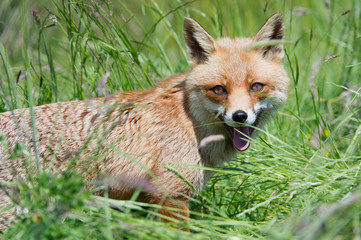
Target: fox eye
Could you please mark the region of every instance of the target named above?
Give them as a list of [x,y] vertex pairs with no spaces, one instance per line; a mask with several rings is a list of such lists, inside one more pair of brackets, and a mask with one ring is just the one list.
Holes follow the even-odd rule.
[[265,85],[261,83],[257,82],[255,84],[254,82],[251,86],[250,91],[254,92],[258,92],[262,91]]
[[227,92],[225,88],[220,85],[218,85],[214,87],[213,86],[212,90],[214,94],[218,95],[222,95],[227,94]]

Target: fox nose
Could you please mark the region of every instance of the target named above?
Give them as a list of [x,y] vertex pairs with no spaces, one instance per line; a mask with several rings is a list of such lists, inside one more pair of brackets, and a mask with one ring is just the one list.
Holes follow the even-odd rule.
[[248,117],[246,112],[242,110],[237,110],[239,111],[234,112],[232,116],[233,120],[234,121],[243,123],[247,120],[247,116]]

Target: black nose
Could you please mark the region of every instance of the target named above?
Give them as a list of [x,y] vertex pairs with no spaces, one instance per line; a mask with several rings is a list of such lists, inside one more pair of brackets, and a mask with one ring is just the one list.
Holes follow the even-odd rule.
[[233,121],[244,123],[247,119],[247,117],[248,117],[246,112],[242,110],[238,110],[240,111],[237,111],[232,115]]

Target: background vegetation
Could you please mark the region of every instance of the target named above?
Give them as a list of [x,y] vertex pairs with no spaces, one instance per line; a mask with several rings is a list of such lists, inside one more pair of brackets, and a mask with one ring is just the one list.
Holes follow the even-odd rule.
[[[210,1],[154,0],[126,1],[120,0],[81,0],[77,1],[59,0],[1,0],[0,5],[0,112],[47,103],[100,96],[120,90],[136,90],[153,86],[160,79],[171,74],[188,70],[182,31],[183,17],[190,16],[200,22],[214,37],[229,36],[253,36],[268,17],[275,12],[283,12],[286,26],[286,39],[295,43],[286,46],[284,64],[292,80],[288,104],[272,119],[262,136],[253,143],[251,149],[241,154],[222,168],[215,169],[215,174],[206,190],[194,198],[191,204],[192,216],[185,228],[190,228],[191,234],[171,227],[182,223],[163,223],[155,220],[158,207],[129,201],[117,201],[93,196],[84,190],[82,180],[75,173],[56,174],[44,171],[30,178],[29,183],[19,183],[21,202],[15,203],[25,210],[17,215],[17,223],[4,233],[3,238],[20,239],[123,239],[247,239],[251,238],[280,239],[360,239],[361,195],[360,187],[361,145],[361,4],[358,0],[340,1],[333,0],[317,1],[267,1],[215,0]],[[109,205],[115,206],[123,211],[113,210]]]

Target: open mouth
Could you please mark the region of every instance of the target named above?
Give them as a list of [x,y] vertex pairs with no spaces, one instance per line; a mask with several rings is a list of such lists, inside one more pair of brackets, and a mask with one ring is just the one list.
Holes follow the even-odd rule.
[[226,124],[225,125],[226,128],[230,134],[232,138],[234,147],[238,150],[240,151],[244,151],[248,149],[250,145],[251,136],[254,130],[254,128],[250,126],[231,127]]
[[[251,126],[245,126],[233,127],[226,124],[224,124],[226,128],[230,134],[232,138],[233,144],[236,149],[240,151],[244,151],[248,149],[249,148],[252,134],[254,131],[256,126],[257,126],[261,112],[257,115],[257,118],[253,125]],[[224,121],[224,119],[221,120]]]

